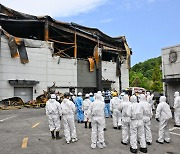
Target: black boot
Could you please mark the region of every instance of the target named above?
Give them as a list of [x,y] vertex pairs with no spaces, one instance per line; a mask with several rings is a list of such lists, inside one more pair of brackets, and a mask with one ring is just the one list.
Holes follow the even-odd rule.
[[61,137],[59,135],[59,131],[56,131],[56,140],[61,139]]
[[87,128],[87,121],[85,121],[85,128]]
[[89,128],[91,129],[92,128],[91,123],[90,121],[89,123]]
[[147,148],[141,148],[140,146],[140,151],[143,153],[147,153]]
[[133,149],[131,146],[130,149],[131,153],[137,153],[137,149]]
[[121,130],[121,127],[123,126],[118,126],[118,129]]
[[52,139],[55,139],[54,131],[51,131]]

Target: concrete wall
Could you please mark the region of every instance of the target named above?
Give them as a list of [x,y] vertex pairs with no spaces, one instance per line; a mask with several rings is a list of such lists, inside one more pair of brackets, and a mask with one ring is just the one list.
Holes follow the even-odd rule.
[[114,81],[116,82],[111,84],[112,90],[113,88],[118,91],[119,91],[119,76],[116,76],[116,62],[112,62],[102,61],[102,76],[103,78],[101,79],[105,80]]
[[89,66],[89,62],[84,60],[77,60],[77,86],[80,87],[96,87],[96,67],[95,67],[93,72],[90,72]]
[[[177,46],[173,46],[167,47],[162,49],[162,67],[163,79],[173,79],[180,78],[180,45],[175,45]],[[167,96],[167,100],[171,107],[174,103],[174,93],[175,91],[179,91],[180,93],[180,82],[178,81],[174,82],[170,82],[166,83],[163,84],[165,93]],[[173,63],[171,63],[169,59],[169,55],[171,50],[172,50],[176,51],[177,55],[177,61]]]
[[29,63],[25,64],[21,64],[19,56],[18,58],[11,58],[7,39],[3,37],[1,39],[0,63],[0,100],[14,96],[14,86],[11,86],[8,82],[8,80],[35,80],[41,82],[33,87],[33,92],[36,88],[37,93],[33,93],[33,99],[34,99],[39,95],[43,93],[43,90],[47,90],[47,87],[53,86],[53,82],[56,82],[56,86],[61,86],[63,87],[68,86],[72,86],[76,87],[77,85],[77,63],[75,59],[70,59],[62,58],[60,59],[60,63],[58,65],[58,61],[59,57],[52,57],[52,55],[51,51],[47,42],[41,41],[28,40],[26,41],[30,42],[28,43],[38,47],[26,47],[27,52],[29,60]]

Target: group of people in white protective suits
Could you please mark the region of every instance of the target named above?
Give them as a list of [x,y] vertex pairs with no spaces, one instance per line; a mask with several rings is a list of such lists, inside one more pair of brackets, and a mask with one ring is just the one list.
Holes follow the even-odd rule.
[[[121,99],[116,95],[114,95],[110,102],[110,109],[112,113],[113,123],[114,129],[122,129],[122,138],[121,143],[124,145],[128,145],[130,142],[130,151],[137,154],[138,148],[137,144],[139,143],[140,147],[139,151],[147,154],[147,145],[152,145],[151,120],[153,115],[152,108],[152,104],[149,103],[148,96],[150,95],[140,94],[137,100],[137,96],[133,95],[131,97],[125,94]],[[69,99],[69,93],[64,93],[64,99],[61,104],[57,102],[54,94],[52,94],[46,105],[46,113],[49,119],[49,127],[52,135],[52,139],[60,139],[59,135],[60,125],[60,115],[63,121],[64,127],[64,134],[66,143],[75,142],[78,140],[77,137],[75,124],[74,120],[74,116],[76,108],[74,103]],[[99,90],[95,95],[93,101],[90,100],[90,95],[88,94],[85,95],[85,99],[83,101],[81,110],[83,111],[84,115],[85,128],[88,128],[87,124],[89,123],[89,128],[93,127],[92,128],[91,139],[91,148],[93,149],[97,147],[102,148],[106,147],[104,136],[105,120],[105,113],[104,111],[105,105],[102,94]],[[156,142],[160,144],[166,143],[170,143],[170,138],[168,126],[169,119],[173,117],[169,106],[166,101],[166,97],[161,95],[159,103],[156,109],[155,117],[159,124],[159,136]],[[175,116],[176,127],[180,127],[180,99],[179,92],[175,92],[174,104]]]
[[[60,105],[60,103],[56,101],[56,96],[55,94],[51,94],[51,98],[47,101],[46,106],[46,115],[48,116],[49,124],[50,132],[51,130],[52,139],[60,139],[59,133],[60,127],[60,117],[62,117],[64,129],[64,134],[67,145],[68,144],[71,142],[75,142],[78,140],[77,137],[75,124],[74,119],[74,115],[76,108],[75,109],[75,105],[71,100],[70,102],[69,95],[70,97],[69,93],[64,93],[64,98]],[[54,134],[55,132],[56,136]]]

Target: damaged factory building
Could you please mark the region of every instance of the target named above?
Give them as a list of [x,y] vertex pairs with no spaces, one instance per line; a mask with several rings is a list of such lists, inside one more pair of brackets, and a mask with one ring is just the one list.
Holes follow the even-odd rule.
[[22,98],[24,102],[34,100],[45,91],[56,90],[54,91],[63,93],[67,91],[76,93],[80,91],[84,93],[89,92],[95,92],[98,90],[116,90],[119,92],[123,89],[129,87],[129,77],[130,57],[132,53],[131,49],[129,48],[125,37],[123,36],[113,38],[107,35],[95,28],[91,28],[72,23],[66,23],[54,20],[49,16],[33,16],[15,11],[0,4],[0,75],[0,101],[9,98],[16,96]]

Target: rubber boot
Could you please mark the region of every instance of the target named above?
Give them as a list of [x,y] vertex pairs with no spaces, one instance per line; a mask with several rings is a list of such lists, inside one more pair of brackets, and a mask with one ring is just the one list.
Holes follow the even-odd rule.
[[51,131],[52,139],[55,139],[54,131]]
[[56,131],[56,140],[62,139],[61,138],[59,135],[59,131]]
[[92,128],[91,123],[90,121],[89,123],[89,128],[91,129]]
[[147,153],[147,148],[141,148],[140,146],[140,151],[143,153]]
[[130,147],[130,152],[133,153],[137,153],[137,149],[132,149],[134,148]]
[[85,121],[85,128],[87,128],[87,121]]

